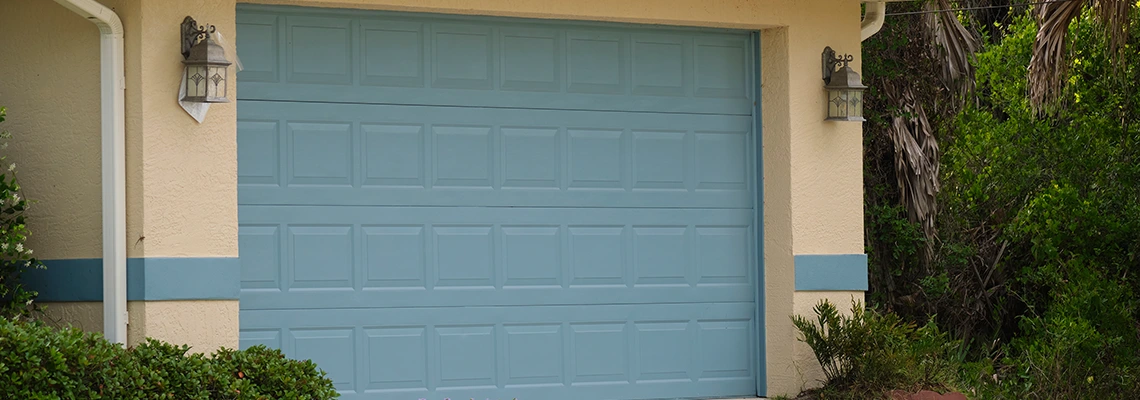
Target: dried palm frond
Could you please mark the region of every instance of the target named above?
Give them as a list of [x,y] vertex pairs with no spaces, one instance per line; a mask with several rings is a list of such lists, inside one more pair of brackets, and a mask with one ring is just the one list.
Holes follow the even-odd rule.
[[973,85],[971,59],[981,46],[976,34],[965,27],[955,12],[951,11],[932,12],[936,10],[948,10],[953,8],[949,0],[931,0],[924,3],[924,10],[930,12],[925,15],[924,19],[931,44],[930,49],[934,58],[942,61],[943,68],[941,78],[944,86],[952,90],[958,95],[963,97],[973,89]]
[[884,92],[893,104],[900,105],[900,111],[894,114],[888,132],[894,148],[896,176],[902,202],[908,211],[908,218],[913,222],[920,223],[927,241],[924,258],[928,261],[931,253],[935,235],[935,217],[938,209],[937,195],[940,190],[939,173],[940,164],[938,144],[922,103],[917,101],[911,87],[905,86],[900,89],[886,86]]
[[1039,112],[1059,98],[1065,83],[1063,79],[1068,67],[1067,32],[1072,20],[1080,15],[1084,5],[1084,0],[1073,0],[1064,2],[1044,3],[1036,6],[1036,16],[1038,23],[1038,29],[1029,66],[1029,81],[1028,90],[1031,104]]

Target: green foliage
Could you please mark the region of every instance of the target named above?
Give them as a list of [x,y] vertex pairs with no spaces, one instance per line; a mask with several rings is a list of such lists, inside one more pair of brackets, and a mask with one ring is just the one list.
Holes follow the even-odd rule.
[[221,349],[209,357],[201,354],[188,354],[190,347],[173,345],[152,340],[130,349],[108,342],[96,334],[85,333],[77,329],[56,329],[37,322],[21,322],[0,318],[0,399],[80,399],[149,400],[154,399],[205,400],[332,399],[338,396],[331,382],[312,362],[290,360],[278,351],[259,346],[240,351]]
[[932,322],[919,326],[904,321],[895,313],[881,313],[873,309],[865,310],[861,304],[853,302],[851,316],[841,314],[835,306],[825,300],[814,308],[815,320],[800,316],[792,316],[793,324],[802,336],[801,340],[811,348],[823,369],[827,381],[820,397],[862,399],[886,396],[892,390],[947,389],[949,384],[955,381],[962,360],[961,343],[952,339]]
[[[44,267],[33,255],[33,250],[27,247],[26,240],[31,233],[27,227],[24,213],[31,204],[19,194],[21,189],[16,178],[16,163],[7,164],[7,155],[0,155],[0,318],[25,317],[30,316],[32,304],[38,293],[23,286],[20,279],[24,270]],[[6,149],[8,145],[7,140],[12,137],[9,132],[0,130],[0,150]],[[0,123],[5,121],[6,109],[0,106]]]

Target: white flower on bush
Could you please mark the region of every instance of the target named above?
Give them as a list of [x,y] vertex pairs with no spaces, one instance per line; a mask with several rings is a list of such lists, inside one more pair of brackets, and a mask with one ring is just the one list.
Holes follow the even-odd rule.
[[17,252],[23,252],[24,250],[23,244],[21,243],[17,243],[15,248]]
[[14,193],[12,196],[12,201],[14,205],[20,201],[20,195]]
[[16,169],[16,165],[15,163],[11,163],[8,169],[9,172],[14,171],[15,167]]
[[31,249],[27,249],[26,254],[30,256],[31,255],[33,254],[33,250]]

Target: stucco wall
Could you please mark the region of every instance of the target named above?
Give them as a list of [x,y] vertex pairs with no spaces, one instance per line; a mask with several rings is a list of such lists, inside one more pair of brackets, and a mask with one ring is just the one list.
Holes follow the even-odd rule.
[[[855,0],[576,0],[259,0],[255,3],[547,18],[753,29],[762,30],[762,58],[765,207],[765,300],[768,394],[793,393],[801,388],[803,375],[795,362],[804,358],[788,318],[799,304],[794,289],[793,254],[862,253],[861,125],[824,122],[825,98],[820,77],[820,53],[825,46],[854,55],[859,69],[859,3]],[[186,14],[217,26],[234,45],[234,0],[183,1],[99,0],[115,9],[126,25],[127,68],[128,238],[130,257],[211,257],[237,256],[236,157],[236,104],[215,105],[203,125],[197,124],[174,102],[181,69],[178,48],[179,24]],[[48,258],[99,257],[98,42],[95,27],[50,1],[9,3],[0,17],[0,33],[28,40],[0,42],[0,53],[21,63],[0,63],[0,103],[11,107],[11,131],[43,133],[22,143],[18,135],[12,149],[19,154],[28,197],[42,199],[32,217],[37,253]],[[216,333],[237,341],[237,305],[202,307],[173,303],[146,303],[138,328],[180,340],[207,333],[170,325],[158,310],[190,320],[216,317],[204,309],[224,315]]]
[[[128,346],[140,343],[147,337],[159,338],[169,342],[189,345],[196,352],[210,353],[220,347],[234,348],[238,347],[238,301],[132,301],[127,303],[130,322],[128,333]],[[92,332],[101,332],[103,323],[101,302],[48,303],[41,318],[53,326],[64,327],[69,326]]]

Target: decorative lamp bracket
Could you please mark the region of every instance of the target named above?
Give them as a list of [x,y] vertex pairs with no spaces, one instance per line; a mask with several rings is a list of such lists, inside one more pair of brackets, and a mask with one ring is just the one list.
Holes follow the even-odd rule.
[[216,27],[212,25],[198,25],[197,21],[188,15],[184,19],[181,25],[181,32],[182,36],[181,47],[181,52],[185,60],[189,57],[191,48],[201,40],[206,38],[211,34],[216,32]]
[[838,56],[834,50],[828,46],[826,46],[821,56],[822,60],[822,77],[825,84],[830,84],[831,78],[833,74],[836,70],[836,66],[842,63],[842,67],[847,67],[849,62],[853,61],[854,57],[849,54]]

